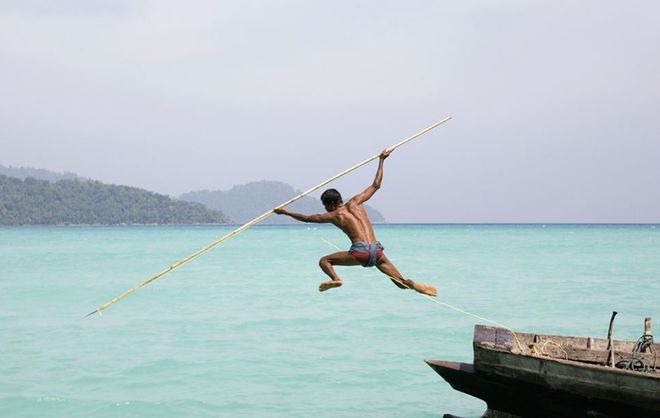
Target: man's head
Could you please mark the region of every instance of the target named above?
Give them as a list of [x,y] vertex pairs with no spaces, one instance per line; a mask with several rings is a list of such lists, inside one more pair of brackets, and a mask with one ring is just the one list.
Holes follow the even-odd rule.
[[327,211],[332,211],[336,209],[339,205],[343,203],[341,195],[336,189],[328,189],[321,194],[321,200],[324,206]]

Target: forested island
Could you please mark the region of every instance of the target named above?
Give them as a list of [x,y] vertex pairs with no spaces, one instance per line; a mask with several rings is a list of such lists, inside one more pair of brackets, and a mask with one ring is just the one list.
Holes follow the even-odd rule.
[[110,185],[95,181],[75,178],[58,180],[54,182],[29,177],[22,179],[0,175],[0,225],[12,226],[29,225],[87,225],[158,224],[215,224],[226,223],[230,221],[222,212],[210,209],[201,204],[182,201],[141,189],[127,186]]
[[[236,186],[226,191],[198,191],[182,194],[179,199],[133,187],[106,184],[67,172],[59,173],[41,169],[7,167],[0,164],[0,226],[45,225],[130,225],[153,224],[243,224],[302,193],[286,183],[273,181],[261,181]],[[291,210],[307,214],[324,212],[324,208],[318,198],[306,196],[288,206]],[[271,224],[288,224],[297,222],[288,217],[272,215],[260,223]],[[364,205],[373,223],[385,222],[383,217],[375,208]]]

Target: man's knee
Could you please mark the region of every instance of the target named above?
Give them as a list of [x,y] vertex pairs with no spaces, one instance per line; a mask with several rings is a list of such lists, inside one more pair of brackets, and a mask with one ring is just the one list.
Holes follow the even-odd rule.
[[329,264],[332,264],[329,256],[324,256],[320,258],[319,262],[319,266],[322,267],[323,267]]

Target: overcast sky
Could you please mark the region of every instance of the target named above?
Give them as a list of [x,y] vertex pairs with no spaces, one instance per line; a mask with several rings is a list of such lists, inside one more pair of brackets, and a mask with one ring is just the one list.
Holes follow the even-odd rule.
[[[395,151],[386,163],[384,185],[371,202],[390,222],[660,222],[660,1],[375,1],[333,1],[1,0],[0,5],[0,164],[72,172],[109,183],[135,186],[175,196],[194,189],[225,190],[237,184],[266,179],[284,181],[303,191],[449,115],[453,120]],[[371,183],[377,165],[373,162],[333,184],[348,198]]]

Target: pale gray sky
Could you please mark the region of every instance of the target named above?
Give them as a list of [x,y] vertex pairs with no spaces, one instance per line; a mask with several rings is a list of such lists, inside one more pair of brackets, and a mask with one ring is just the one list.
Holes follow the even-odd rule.
[[[391,222],[660,222],[660,24],[660,1],[644,1],[285,1],[1,0],[0,5],[0,164],[68,171],[110,183],[130,185],[173,195],[200,189],[227,189],[234,185],[262,179],[282,180],[304,190],[451,114],[454,120],[399,149],[387,161],[383,188],[371,201]],[[357,193],[373,180],[375,162],[333,184],[346,195]]]

